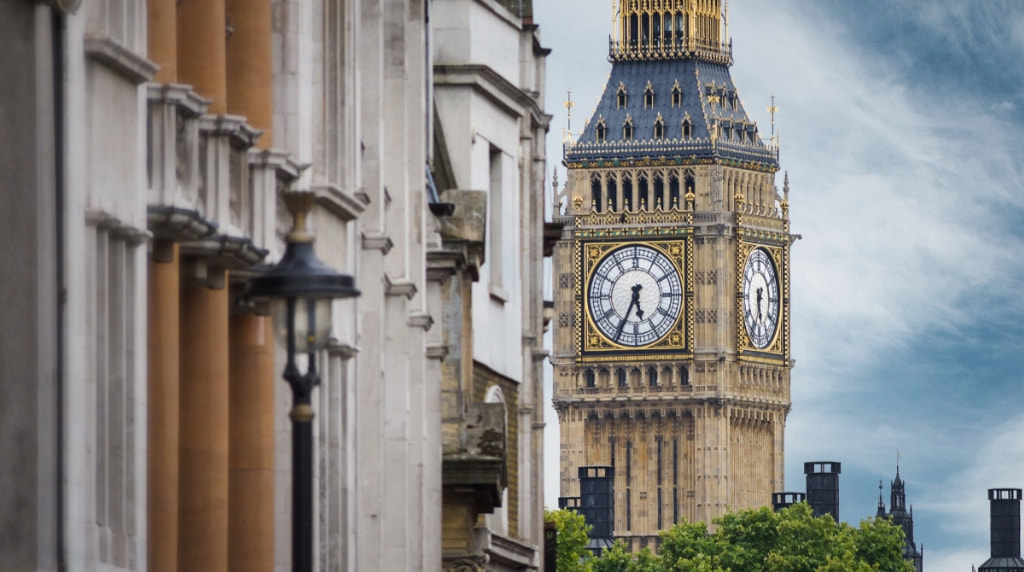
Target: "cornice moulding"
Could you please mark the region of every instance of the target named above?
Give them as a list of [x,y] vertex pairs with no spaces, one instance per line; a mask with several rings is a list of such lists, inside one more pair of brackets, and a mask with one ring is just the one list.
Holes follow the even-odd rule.
[[158,70],[160,66],[136,53],[109,36],[87,36],[84,41],[85,53],[89,59],[101,64],[137,85],[149,81]]

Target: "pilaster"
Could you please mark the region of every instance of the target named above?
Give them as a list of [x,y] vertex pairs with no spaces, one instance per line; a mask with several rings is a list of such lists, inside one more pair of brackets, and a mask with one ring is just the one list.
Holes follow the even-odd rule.
[[147,460],[148,464],[147,490],[149,500],[146,531],[149,541],[147,568],[154,572],[178,572],[179,474],[179,408],[180,334],[179,330],[180,308],[180,261],[177,243],[162,242],[154,245],[149,265],[148,326],[148,389],[149,397],[147,418],[148,434]]
[[274,384],[278,378],[275,371],[273,326],[270,317],[247,313],[231,315],[229,329],[230,378],[229,433],[228,570],[243,572],[269,572],[273,570],[274,556]]
[[184,283],[200,278],[216,286],[210,288],[203,284],[184,287],[181,294],[180,427],[179,523],[179,542],[178,561],[180,570],[228,570],[229,420],[229,295],[224,283],[223,270],[211,269],[202,276],[182,276]]
[[226,20],[230,28],[226,48],[226,81],[227,112],[246,117],[249,124],[264,133],[257,143],[260,148],[269,149],[273,143],[273,73],[271,39],[271,0],[224,0],[226,4]]
[[209,112],[213,114],[222,114],[227,112],[226,46],[227,22],[226,17],[225,0],[182,0],[177,3],[177,47],[178,81],[191,85],[200,95],[210,100]]
[[147,9],[148,27],[147,25],[148,58],[160,67],[152,79],[160,83],[175,83],[177,79],[177,0],[147,0]]

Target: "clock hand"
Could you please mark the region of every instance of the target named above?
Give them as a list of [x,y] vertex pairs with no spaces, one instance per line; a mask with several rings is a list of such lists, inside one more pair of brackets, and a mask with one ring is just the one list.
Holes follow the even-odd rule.
[[626,322],[630,312],[633,308],[637,301],[635,297],[630,303],[621,321],[616,333],[614,340],[617,342],[626,324]]
[[756,292],[757,294],[757,302],[758,318],[758,322],[761,322],[763,320],[761,307],[762,303],[762,298],[763,288],[758,288]]
[[644,312],[639,305],[639,294],[643,287],[642,284],[636,284],[631,288],[632,292],[632,303],[635,303],[637,307],[637,311],[636,311],[638,319],[642,320]]

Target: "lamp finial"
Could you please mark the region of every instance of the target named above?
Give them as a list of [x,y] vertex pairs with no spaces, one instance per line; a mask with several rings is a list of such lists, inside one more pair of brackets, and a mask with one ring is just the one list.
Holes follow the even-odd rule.
[[307,191],[291,191],[283,193],[284,201],[293,218],[293,226],[286,238],[286,242],[291,243],[312,243],[314,240],[314,235],[308,228],[308,215],[312,208],[316,198],[315,192]]

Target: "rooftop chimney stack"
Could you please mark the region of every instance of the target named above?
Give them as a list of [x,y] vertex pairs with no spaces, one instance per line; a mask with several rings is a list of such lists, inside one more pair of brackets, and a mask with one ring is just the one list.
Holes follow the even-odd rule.
[[815,518],[829,513],[835,521],[839,523],[839,476],[841,472],[841,462],[820,462],[806,462],[804,470],[806,477],[806,489],[807,501],[811,507]]
[[1022,489],[989,489],[988,494],[990,503],[991,558],[979,568],[979,572],[1024,572],[1024,561],[1020,557],[1021,553],[1020,544],[1020,526],[1021,520],[1020,505],[1022,494]]
[[776,513],[783,509],[806,501],[806,494],[801,492],[777,492],[772,494],[772,501],[773,509]]
[[577,512],[583,515],[587,524],[593,527],[590,533],[591,541],[588,547],[598,557],[603,550],[612,547],[614,540],[613,532],[614,524],[614,467],[610,466],[592,465],[577,468],[580,485],[580,500]]

